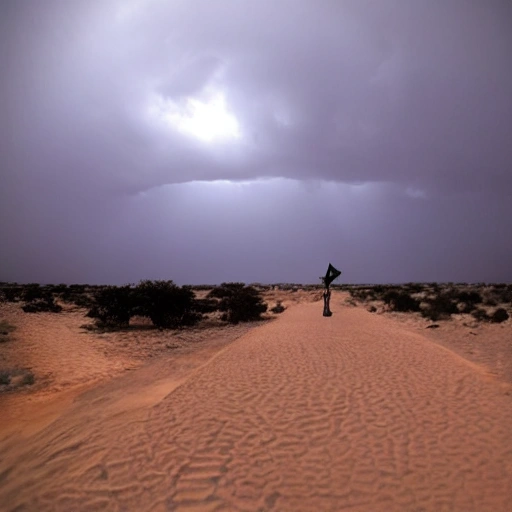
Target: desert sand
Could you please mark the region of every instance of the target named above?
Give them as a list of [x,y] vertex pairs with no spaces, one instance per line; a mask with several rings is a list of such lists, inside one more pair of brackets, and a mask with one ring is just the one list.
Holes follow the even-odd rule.
[[[49,313],[18,318],[15,305],[4,306],[3,315],[18,325],[12,348],[2,348],[5,360],[23,356],[42,379],[35,380],[34,389],[0,395],[0,510],[5,511],[374,511],[512,511],[512,387],[502,370],[507,364],[482,355],[473,346],[485,343],[485,332],[450,324],[435,331],[391,315],[377,315],[346,303],[347,294],[336,292],[331,299],[332,318],[323,318],[321,302],[286,303],[288,309],[271,322],[178,336],[153,331],[147,336],[132,332],[100,335],[79,330],[84,320],[80,313],[69,313],[67,324]],[[510,324],[499,326],[501,339],[510,338]],[[465,357],[466,335],[473,344]],[[464,339],[450,347],[449,337]]]

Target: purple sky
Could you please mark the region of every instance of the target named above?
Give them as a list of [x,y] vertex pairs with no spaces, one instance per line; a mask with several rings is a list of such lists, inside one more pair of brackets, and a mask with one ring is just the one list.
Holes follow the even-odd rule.
[[219,283],[223,281],[316,283],[330,262],[344,272],[338,282],[471,281],[512,281],[512,3],[506,0],[246,0],[32,0],[3,0],[0,4],[0,180],[0,281],[124,283],[148,279],[171,279],[180,284]]

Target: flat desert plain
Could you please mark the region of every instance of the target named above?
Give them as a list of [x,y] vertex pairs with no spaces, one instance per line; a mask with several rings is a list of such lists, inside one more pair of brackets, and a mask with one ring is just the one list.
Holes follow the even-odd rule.
[[[454,320],[439,323],[438,329],[426,329],[426,323],[409,314],[372,314],[363,306],[351,305],[348,294],[334,291],[331,300],[332,318],[323,318],[320,293],[281,293],[286,311],[269,321],[229,327],[208,326],[176,332],[136,329],[111,334],[84,330],[84,310],[25,315],[18,304],[0,305],[0,318],[17,328],[0,347],[0,367],[22,367],[34,373],[34,384],[0,393],[0,511],[154,511],[512,511],[512,322],[468,325]],[[269,299],[280,298],[277,291]]]

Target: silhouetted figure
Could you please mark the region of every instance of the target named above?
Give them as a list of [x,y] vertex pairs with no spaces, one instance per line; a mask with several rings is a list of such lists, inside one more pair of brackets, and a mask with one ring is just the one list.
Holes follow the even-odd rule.
[[329,317],[332,316],[332,312],[330,310],[330,289],[328,288],[327,287],[323,294],[324,304],[323,316]]
[[338,270],[329,263],[327,271],[324,277],[321,278],[325,286],[325,290],[323,294],[324,304],[323,316],[329,317],[332,316],[332,312],[330,310],[330,295],[331,295],[329,287],[334,280],[341,275],[341,271]]

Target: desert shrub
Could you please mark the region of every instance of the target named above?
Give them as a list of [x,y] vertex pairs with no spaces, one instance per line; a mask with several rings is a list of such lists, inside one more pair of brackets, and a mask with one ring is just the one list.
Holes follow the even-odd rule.
[[10,384],[11,378],[10,372],[9,372],[5,370],[0,370],[0,385],[6,385],[8,386]]
[[66,293],[68,289],[68,285],[63,283],[61,284],[53,285],[51,286],[52,290],[53,293],[60,294]]
[[47,312],[58,313],[62,311],[62,307],[56,303],[51,295],[46,295],[45,297],[33,300],[29,302],[22,306],[22,310],[26,313],[34,313]]
[[360,288],[349,288],[348,290],[352,298],[353,298],[361,302],[365,302],[365,301],[378,299],[380,294],[374,290],[378,287],[372,288],[362,287]]
[[35,377],[32,372],[24,369],[13,368],[9,369],[4,369],[0,370],[0,385],[7,386],[12,389],[22,386],[33,385],[35,381]]
[[270,310],[272,313],[279,314],[285,311],[285,307],[283,306],[281,301],[277,301],[277,304]]
[[501,284],[503,285],[495,285],[493,291],[493,296],[497,303],[507,303],[512,302],[512,289],[511,285]]
[[106,286],[97,291],[94,297],[94,303],[86,316],[96,319],[100,324],[110,327],[123,327],[128,326],[130,319],[135,313],[134,289],[128,285],[123,286]]
[[1,320],[0,323],[0,335],[3,336],[7,336],[16,329],[16,327],[5,320]]
[[509,316],[507,312],[504,308],[499,308],[490,316],[490,321],[494,323],[500,323],[505,321],[509,319]]
[[72,294],[67,298],[67,302],[70,302],[74,304],[79,307],[86,308],[91,308],[93,307],[95,302],[93,298],[87,294],[85,293],[83,294]]
[[243,283],[231,282],[233,283],[223,283],[218,287],[214,288],[208,295],[209,298],[220,298],[219,309],[224,312],[223,319],[231,323],[257,320],[261,318],[261,314],[267,311],[267,307],[259,293],[256,289]]
[[31,372],[26,372],[23,376],[22,380],[21,381],[21,385],[33,385],[35,381],[35,377],[33,373]]
[[[86,291],[87,287],[87,285],[81,284],[70,284],[68,288],[71,292],[78,293],[83,293]],[[108,286],[104,286],[102,287],[97,287],[100,288],[108,288]]]
[[480,308],[476,308],[471,314],[475,320],[480,321],[490,321],[490,317],[489,316],[485,310]]
[[16,302],[22,299],[23,291],[22,287],[18,286],[7,286],[2,288],[3,296],[6,302]]
[[383,295],[383,299],[385,303],[389,305],[393,311],[402,312],[414,312],[420,310],[419,303],[416,299],[412,298],[408,293],[404,291],[390,290]]
[[76,289],[69,287],[67,287],[58,293],[60,297],[64,302],[74,304],[79,307],[90,308],[94,306],[95,302],[93,296],[98,293],[100,289],[95,290],[91,293],[84,290],[81,291],[81,284],[76,286],[80,286],[80,288]]
[[350,296],[353,298],[359,299],[360,297],[360,290],[359,290],[355,288],[350,288],[349,291]]
[[195,303],[194,308],[196,312],[203,314],[212,313],[218,310],[218,301],[214,299],[210,298],[204,298],[202,299],[195,299]]
[[423,284],[419,283],[415,283],[411,282],[412,283],[407,283],[404,285],[410,293],[417,293],[422,292],[424,288]]
[[47,290],[36,283],[32,283],[25,286],[22,294],[22,299],[26,302],[30,302],[38,300],[48,300],[49,297],[51,297],[51,293]]
[[349,293],[351,297],[357,300],[363,301],[367,298],[366,297],[367,294],[365,289],[357,288],[349,288]]
[[455,314],[459,313],[456,302],[450,294],[445,294],[441,293],[428,301],[427,302],[427,307],[421,310],[422,316],[431,320],[436,321],[445,318],[449,318],[451,314]]
[[488,296],[484,299],[484,303],[485,305],[493,307],[493,306],[497,306],[498,303],[494,296]]
[[477,304],[482,303],[482,297],[479,292],[473,291],[462,291],[458,293],[458,297],[457,297],[459,301],[469,305],[473,305]]
[[136,315],[149,317],[155,326],[161,328],[177,328],[185,326],[193,325],[199,321],[203,316],[197,309],[207,309],[213,305],[204,302],[197,304],[191,287],[180,287],[176,285],[171,281],[147,281],[141,281],[135,289],[136,305]]
[[467,314],[470,313],[475,310],[476,306],[474,303],[466,302],[459,302],[457,305],[458,312]]
[[373,288],[370,288],[366,290],[366,295],[365,299],[366,301],[371,300],[375,300],[379,297],[378,296],[374,290]]
[[190,287],[194,290],[199,291],[208,291],[212,289],[214,287],[211,285],[193,285]]
[[437,293],[440,291],[440,285],[436,282],[431,282],[426,285],[426,287],[430,289],[432,292]]

